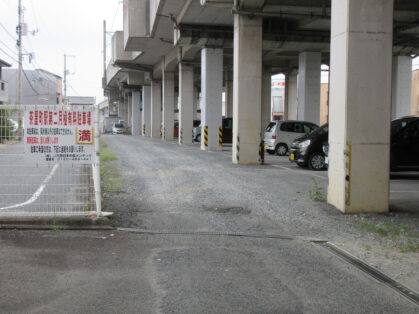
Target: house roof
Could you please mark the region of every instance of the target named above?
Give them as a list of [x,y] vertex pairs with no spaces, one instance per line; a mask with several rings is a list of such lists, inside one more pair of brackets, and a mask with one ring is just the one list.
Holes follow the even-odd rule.
[[11,67],[11,64],[10,64],[5,61],[1,59],[0,60],[0,67]]

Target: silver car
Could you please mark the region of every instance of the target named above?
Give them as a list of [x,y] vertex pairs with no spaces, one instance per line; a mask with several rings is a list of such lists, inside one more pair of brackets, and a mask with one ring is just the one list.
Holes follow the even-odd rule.
[[121,123],[114,123],[112,126],[112,134],[121,134],[125,133],[124,125]]
[[280,120],[276,121],[270,122],[265,131],[264,138],[265,147],[266,151],[270,154],[276,154],[280,156],[285,156],[288,152],[292,142],[297,138],[314,130],[318,128],[318,125],[310,122],[293,120]]

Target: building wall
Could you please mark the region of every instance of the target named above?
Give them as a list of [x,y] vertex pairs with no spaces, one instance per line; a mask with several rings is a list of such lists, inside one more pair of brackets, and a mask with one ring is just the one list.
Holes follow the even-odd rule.
[[[24,70],[24,74],[22,79],[23,85],[23,93],[22,104],[35,105],[55,105],[60,103],[61,97],[61,93],[60,89],[62,88],[61,78],[49,72],[41,70]],[[8,103],[15,104],[17,100],[17,91],[18,69],[3,69],[3,79],[9,84],[9,96]]]
[[284,114],[285,98],[285,77],[281,76],[282,77],[274,76],[271,81],[271,107],[272,115],[271,119],[283,119]]
[[419,115],[419,70],[416,70],[412,72],[412,83],[411,110],[411,114],[415,115]]

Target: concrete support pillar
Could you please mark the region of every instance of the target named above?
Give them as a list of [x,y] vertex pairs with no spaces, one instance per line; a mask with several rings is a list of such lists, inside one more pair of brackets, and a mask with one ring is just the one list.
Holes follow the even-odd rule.
[[331,56],[329,126],[330,159],[328,195],[328,202],[346,213],[385,212],[389,210],[389,167],[391,99],[393,9],[394,0],[332,0]]
[[131,131],[132,123],[131,116],[132,118],[132,106],[131,108],[132,98],[131,93],[127,94],[127,95],[125,99],[126,101],[126,118],[125,123],[126,123],[125,127],[130,129],[129,130]]
[[175,103],[174,105],[175,100],[174,91],[174,72],[163,72],[163,140],[172,140],[174,137],[174,109]]
[[263,138],[265,130],[268,125],[272,119],[272,110],[271,105],[272,107],[271,98],[271,91],[272,87],[271,78],[271,72],[268,70],[264,70],[262,74],[262,101],[261,106],[262,104],[261,111],[261,137]]
[[261,139],[260,134],[261,125],[262,73],[262,17],[250,17],[242,15],[234,15],[234,72],[233,105],[233,145],[232,162],[240,164],[260,164],[260,143]]
[[198,115],[197,110],[198,109],[199,95],[197,86],[194,85],[193,92],[193,120],[196,120]]
[[297,120],[298,112],[298,91],[297,87],[298,71],[296,70],[292,70],[286,74],[285,81],[285,101],[284,110],[285,120]]
[[320,93],[321,71],[321,52],[303,52],[299,54],[298,92],[298,119],[308,121],[319,124],[320,118]]
[[411,100],[412,78],[412,58],[409,56],[393,56],[392,79],[392,119],[394,119],[409,115],[411,114]]
[[194,98],[193,94],[194,84],[194,77],[193,66],[185,65],[181,63],[179,66],[179,144],[192,144],[193,114],[193,106]]
[[227,70],[225,72],[225,116],[228,117],[233,117],[233,74],[231,71]]
[[201,149],[213,151],[221,150],[222,146],[219,141],[220,140],[219,133],[222,126],[222,98],[223,64],[223,50],[221,49],[204,48],[201,52],[201,124],[202,128],[201,133]]
[[142,95],[143,99],[142,104],[142,135],[145,136],[150,137],[151,133],[151,87],[149,86],[143,86],[143,90]]
[[141,92],[137,91],[133,91],[132,93],[131,100],[131,135],[136,136],[140,135],[141,129],[141,113],[140,109],[141,103]]
[[151,83],[151,137],[154,138],[161,138],[161,133],[162,113],[161,109],[162,103],[162,98],[161,93],[162,91],[161,86],[161,82],[159,81],[154,81],[154,79]]

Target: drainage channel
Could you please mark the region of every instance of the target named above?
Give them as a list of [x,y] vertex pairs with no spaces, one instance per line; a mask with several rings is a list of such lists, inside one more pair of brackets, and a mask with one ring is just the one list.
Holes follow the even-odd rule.
[[157,235],[155,234],[166,235],[186,235],[209,236],[223,236],[238,237],[259,238],[270,239],[293,240],[299,240],[313,243],[328,251],[335,256],[348,263],[392,289],[419,306],[419,297],[418,293],[396,281],[385,274],[345,251],[340,249],[326,240],[297,236],[291,236],[275,234],[261,234],[232,232],[217,232],[195,231],[158,230],[153,230],[134,228],[126,228],[118,227],[117,230],[132,233]]
[[317,242],[315,244],[320,246],[339,258],[344,261],[354,266],[360,270],[404,296],[414,303],[419,306],[419,297],[418,293],[405,286],[373,267],[369,265],[345,251],[328,242]]

